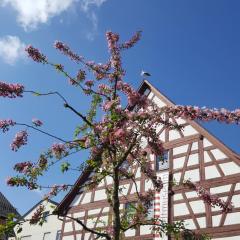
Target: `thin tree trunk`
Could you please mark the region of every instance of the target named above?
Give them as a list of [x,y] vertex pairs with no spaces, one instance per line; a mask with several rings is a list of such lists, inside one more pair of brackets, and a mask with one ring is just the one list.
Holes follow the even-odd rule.
[[120,212],[119,207],[120,209],[119,194],[119,174],[118,169],[117,167],[114,171],[113,184],[114,184],[113,195],[113,211],[114,221],[113,225],[114,233],[114,240],[120,240]]

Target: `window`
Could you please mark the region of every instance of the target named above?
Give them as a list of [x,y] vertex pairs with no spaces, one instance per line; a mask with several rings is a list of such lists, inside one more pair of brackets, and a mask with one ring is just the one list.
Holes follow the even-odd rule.
[[56,240],[60,240],[61,238],[61,230],[58,230],[56,236]]
[[46,232],[45,234],[44,232],[43,239],[44,240],[52,240],[50,239],[51,233],[50,232]]
[[125,204],[125,215],[129,221],[130,220],[132,219],[136,212],[136,202],[129,202]]
[[[128,220],[131,220],[135,214],[136,212],[136,207],[137,203],[135,202],[129,202],[125,204],[125,214]],[[154,202],[152,199],[151,203],[150,207],[149,205],[148,211],[146,215],[146,219],[149,220],[153,219],[154,217]]]
[[46,221],[47,221],[48,216],[50,212],[49,211],[45,211],[44,213],[43,211],[43,220]]
[[159,156],[156,157],[156,171],[158,171],[165,170],[169,168],[169,156],[168,151],[164,151],[163,155]]
[[150,94],[151,90],[148,88],[144,91],[144,95],[147,96]]
[[148,220],[150,220],[154,218],[154,202],[152,199],[151,204],[148,209],[148,212],[146,218]]
[[[121,164],[120,171],[122,171],[124,173],[129,173],[131,170],[129,162],[126,160]],[[120,176],[120,178],[121,180],[126,179],[126,175],[125,177],[122,173]]]

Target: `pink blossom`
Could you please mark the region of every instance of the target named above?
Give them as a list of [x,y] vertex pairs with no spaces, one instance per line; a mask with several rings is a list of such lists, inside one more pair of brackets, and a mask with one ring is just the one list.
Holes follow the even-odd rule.
[[105,84],[99,84],[98,86],[100,94],[101,93],[110,93],[111,91],[111,89],[109,88],[110,87]]
[[33,47],[34,46],[28,45],[30,46],[27,46],[25,50],[28,54],[29,57],[33,59],[33,61],[35,61],[41,63],[47,63],[47,59],[46,56],[41,53],[38,49]]
[[37,127],[39,127],[43,125],[42,121],[38,120],[40,119],[33,118],[32,121],[33,124]]
[[85,140],[85,144],[84,142],[85,148],[86,148],[90,147],[91,141],[89,137],[88,136]]
[[232,211],[233,206],[231,205],[233,204],[224,201],[216,196],[210,194],[210,192],[205,189],[201,186],[192,182],[189,180],[188,180],[183,183],[183,184],[191,189],[195,190],[201,199],[205,202],[209,204],[213,207],[217,206],[221,208],[223,212],[228,212]]
[[9,84],[4,82],[0,82],[0,96],[5,97],[14,98],[18,97],[22,97],[22,94],[24,90],[24,86],[19,84]]
[[38,188],[36,187],[38,187],[36,183],[32,181],[28,181],[25,176],[21,177],[18,177],[19,176],[15,177],[8,177],[6,180],[7,185],[11,186],[11,187],[15,186],[19,187],[17,186],[25,186],[29,189],[31,190],[36,189]]
[[56,49],[57,49],[65,55],[69,57],[71,59],[77,62],[78,63],[83,59],[82,57],[71,51],[71,50],[68,45],[65,44],[59,41],[55,41],[54,45]]
[[3,132],[7,132],[8,131],[10,126],[13,126],[17,123],[13,121],[14,120],[8,119],[6,120],[0,120],[0,128]]
[[30,169],[32,168],[33,164],[34,163],[32,163],[28,161],[29,162],[23,162],[15,164],[14,169],[15,170],[21,173],[25,173]]
[[20,147],[27,144],[27,140],[28,136],[27,132],[24,130],[25,131],[21,131],[16,134],[14,139],[13,140],[13,141],[10,146],[12,147],[10,148],[14,151],[17,151]]
[[6,184],[9,186],[14,186],[14,180],[13,182],[12,177],[8,176],[6,179]]
[[45,169],[47,166],[48,162],[47,158],[43,155],[40,155],[38,162],[38,166],[42,169]]
[[126,132],[122,129],[117,129],[114,134],[115,137],[117,138],[121,138],[126,136]]
[[124,43],[119,47],[122,49],[127,49],[133,47],[140,39],[142,31],[137,31],[139,32],[136,32],[130,40]]
[[69,80],[69,84],[73,85],[74,86],[78,85],[78,82],[75,80],[71,78],[67,79]]
[[43,213],[45,209],[43,205],[39,205],[39,206],[33,214],[29,222],[31,224],[36,224],[41,220]]
[[95,126],[94,129],[96,133],[99,133],[103,130],[103,126],[100,124],[99,124]]
[[229,111],[223,108],[221,109],[211,109],[204,107],[201,108],[193,106],[182,106],[178,105],[176,106],[171,106],[163,107],[163,111],[167,113],[170,117],[180,117],[191,120],[196,120],[207,121],[216,120],[220,122],[230,123],[234,123],[239,124],[240,122],[240,109],[237,109],[233,111]]
[[110,31],[106,33],[106,37],[108,42],[108,48],[111,50],[115,48],[116,44],[119,40],[119,35],[114,33]]
[[85,85],[91,88],[94,84],[94,81],[90,80],[89,80],[85,82]]
[[109,111],[112,107],[116,101],[106,101],[103,105],[103,110],[105,111]]
[[51,151],[56,158],[61,158],[62,156],[62,155],[66,154],[66,148],[64,144],[60,143],[54,143],[51,148]]
[[77,81],[81,82],[81,81],[85,80],[86,76],[86,72],[85,71],[80,69],[77,74]]

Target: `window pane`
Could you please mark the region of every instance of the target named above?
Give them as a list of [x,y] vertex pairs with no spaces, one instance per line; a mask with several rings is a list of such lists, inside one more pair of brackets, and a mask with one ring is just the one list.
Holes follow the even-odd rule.
[[45,233],[44,232],[43,240],[51,240],[50,237],[51,233],[49,232]]
[[56,240],[60,240],[61,236],[61,230],[59,230],[58,232],[57,230],[56,239]]
[[156,171],[164,170],[169,168],[169,156],[168,151],[164,151],[164,154],[161,156],[157,156],[156,159]]
[[135,209],[136,203],[137,202],[129,202],[125,204],[125,213],[127,217],[129,220],[132,219],[136,212],[136,207]]
[[150,207],[148,209],[147,218],[146,216],[147,220],[152,220],[150,219],[154,218],[154,202],[152,199]]

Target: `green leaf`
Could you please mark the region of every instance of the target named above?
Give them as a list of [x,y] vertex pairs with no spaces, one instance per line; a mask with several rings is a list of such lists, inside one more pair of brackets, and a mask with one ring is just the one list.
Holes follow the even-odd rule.
[[71,163],[65,162],[61,164],[61,172],[63,173],[69,170],[70,164]]

